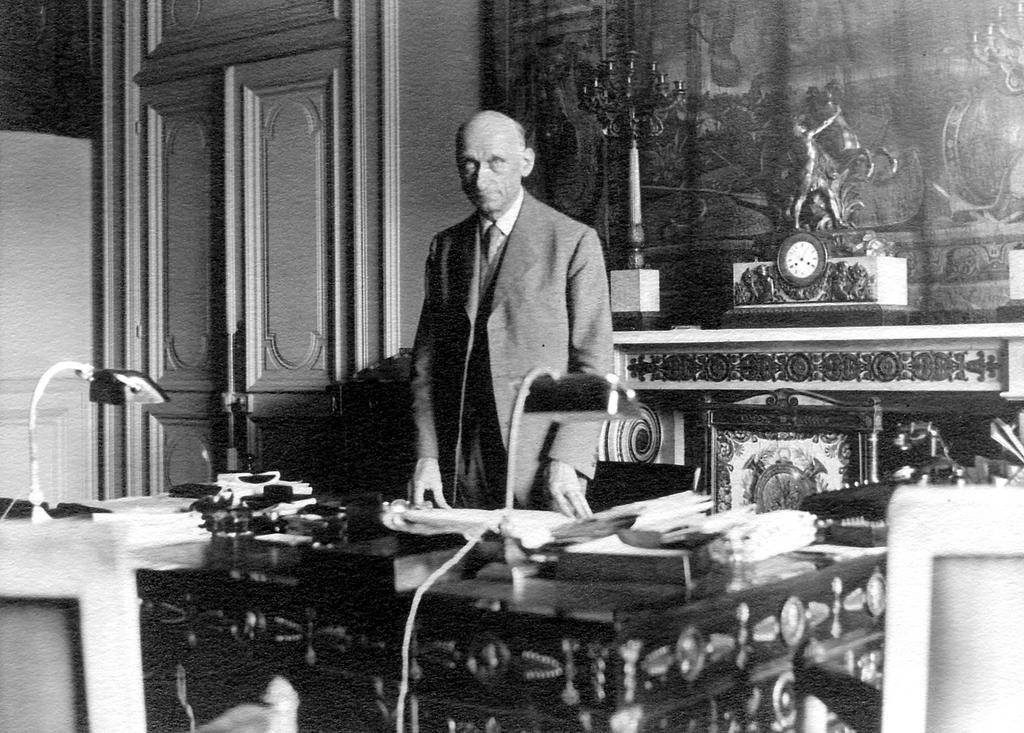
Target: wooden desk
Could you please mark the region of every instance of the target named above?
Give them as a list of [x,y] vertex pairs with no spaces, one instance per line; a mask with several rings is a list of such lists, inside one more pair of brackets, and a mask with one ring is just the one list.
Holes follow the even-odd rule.
[[792,554],[763,562],[725,579],[725,591],[687,602],[681,586],[569,581],[535,577],[519,583],[471,580],[438,585],[428,593],[420,612],[416,665],[418,676],[415,692],[421,732],[454,730],[651,732],[697,730],[792,731],[795,721],[790,658],[795,645],[808,636],[821,642],[832,658],[861,677],[876,680],[880,674],[883,615],[876,603],[884,589],[884,555],[835,561]]
[[207,541],[146,548],[135,552],[142,569],[138,571],[148,727],[150,733],[181,733],[189,724],[177,699],[176,676],[179,664],[186,674],[189,698],[199,723],[208,721],[235,704],[258,701],[271,676],[284,675],[298,691],[300,730],[363,733],[393,730],[389,711],[394,709],[401,661],[399,650],[410,590],[454,550],[451,538],[425,538],[408,535],[384,537],[334,548],[269,544],[256,539],[237,544]]
[[[425,733],[465,730],[611,732],[700,729],[742,721],[748,731],[789,731],[793,721],[789,656],[803,635],[822,641],[832,657],[864,678],[879,674],[883,616],[866,602],[884,592],[884,555],[840,560],[796,554],[703,576],[699,585],[580,580],[547,572],[518,584],[477,577],[439,583],[426,595],[417,620],[412,703],[407,716]],[[178,665],[185,671],[190,699],[199,721],[207,721],[234,704],[257,699],[272,674],[284,674],[300,692],[300,730],[364,733],[392,730],[401,666],[401,633],[408,612],[411,586],[398,576],[418,563],[435,564],[447,548],[423,545],[450,541],[394,536],[325,551],[250,543],[217,549],[199,542],[145,551],[151,565],[139,571],[149,731],[179,731],[188,728],[175,691]],[[791,628],[796,621],[805,631],[795,637]]]

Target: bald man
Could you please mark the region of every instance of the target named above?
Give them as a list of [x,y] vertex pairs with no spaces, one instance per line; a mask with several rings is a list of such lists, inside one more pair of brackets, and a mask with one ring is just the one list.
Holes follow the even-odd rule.
[[[426,293],[414,347],[413,401],[417,435],[417,460],[411,487],[415,504],[430,496],[439,504],[497,509],[504,505],[509,426],[517,388],[529,371],[540,366],[562,374],[573,372],[609,373],[612,365],[612,329],[606,269],[597,232],[536,200],[522,187],[536,160],[520,124],[502,113],[483,110],[464,123],[456,135],[456,162],[463,190],[476,211],[465,220],[438,234],[432,242],[426,268]],[[514,489],[518,507],[551,508],[576,518],[591,515],[585,494],[588,479],[593,475],[601,426],[593,423],[558,424],[540,415],[526,415],[522,422],[515,472],[520,479]]]

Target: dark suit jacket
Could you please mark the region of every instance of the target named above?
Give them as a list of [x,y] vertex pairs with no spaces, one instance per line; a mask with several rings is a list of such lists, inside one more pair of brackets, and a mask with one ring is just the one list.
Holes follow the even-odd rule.
[[[504,256],[495,280],[491,311],[486,323],[494,398],[504,443],[508,447],[508,429],[518,386],[531,369],[542,366],[560,373],[585,371],[604,374],[612,368],[612,331],[607,274],[600,242],[594,230],[550,208],[526,193],[520,214],[506,242]],[[475,214],[433,238],[426,269],[426,294],[415,343],[413,391],[418,457],[437,457],[445,476],[453,467],[460,412],[460,399],[478,301],[478,218]],[[521,424],[516,493],[519,503],[526,505],[544,458],[555,458],[592,477],[601,425],[593,423],[552,425],[549,419],[529,414]]]

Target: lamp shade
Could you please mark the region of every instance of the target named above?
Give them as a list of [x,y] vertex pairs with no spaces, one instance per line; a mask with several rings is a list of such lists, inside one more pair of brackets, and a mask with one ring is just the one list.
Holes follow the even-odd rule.
[[616,375],[608,374],[575,373],[558,376],[548,373],[541,373],[528,385],[523,412],[552,414],[560,422],[599,421],[615,418],[641,417],[634,390],[624,387]]
[[104,404],[121,405],[128,403],[160,403],[168,400],[168,394],[147,375],[141,372],[128,370],[100,369],[94,371],[90,379],[89,397],[91,401]]
[[614,418],[640,417],[640,413],[634,390],[624,387],[615,374],[573,373],[561,375],[541,366],[530,371],[519,386],[510,421],[507,454],[505,512],[509,517],[514,506],[516,479],[516,462],[521,420],[524,413],[545,413],[558,422],[598,422]]

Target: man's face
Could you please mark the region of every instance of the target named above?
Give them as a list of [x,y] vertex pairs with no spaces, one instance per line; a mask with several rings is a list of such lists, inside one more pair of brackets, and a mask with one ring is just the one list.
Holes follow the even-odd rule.
[[506,119],[485,117],[472,121],[464,132],[460,148],[457,152],[457,163],[463,190],[470,202],[483,214],[493,220],[499,218],[514,202],[522,186],[522,179],[529,174],[533,167],[534,155],[530,148],[525,147],[514,125]]

